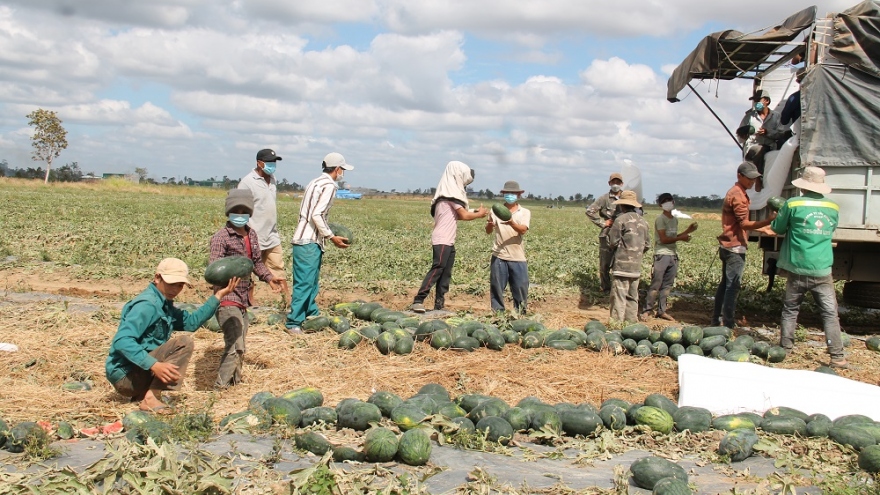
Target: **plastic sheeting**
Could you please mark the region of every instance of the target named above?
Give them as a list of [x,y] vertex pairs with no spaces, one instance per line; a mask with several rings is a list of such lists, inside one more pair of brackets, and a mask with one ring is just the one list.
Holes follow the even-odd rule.
[[642,182],[640,169],[629,160],[625,160],[620,169],[620,174],[622,175],[624,184],[623,186],[624,190],[631,190],[635,192],[640,203],[644,199],[643,194]]
[[754,187],[747,191],[750,201],[750,210],[759,210],[764,208],[771,197],[781,195],[783,188],[787,183],[794,155],[799,145],[799,139],[796,133],[800,126],[798,121],[792,126],[793,136],[787,140],[779,151],[773,151],[765,154],[765,172],[763,176],[763,186],[761,192],[756,192]]
[[755,412],[760,414],[773,407],[785,406],[797,409],[808,414],[823,413],[832,419],[849,414],[861,414],[880,421],[880,387],[828,374],[802,370],[777,369],[751,363],[729,362],[688,354],[679,357],[679,406],[703,407],[718,415],[745,412]]

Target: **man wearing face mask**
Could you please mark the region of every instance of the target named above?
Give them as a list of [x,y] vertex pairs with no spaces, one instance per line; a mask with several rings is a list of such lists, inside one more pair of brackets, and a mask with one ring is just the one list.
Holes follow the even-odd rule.
[[485,229],[487,234],[495,233],[490,268],[490,280],[491,310],[496,311],[504,311],[504,292],[509,282],[515,310],[522,315],[526,310],[529,280],[523,240],[524,235],[529,229],[531,212],[517,203],[523,192],[517,181],[506,181],[501,191],[504,199],[504,205],[512,213],[509,221],[501,221],[494,213],[490,212]]
[[[247,225],[254,210],[252,193],[245,189],[233,189],[228,192],[225,204],[225,210],[228,220],[225,226],[215,233],[210,242],[209,263],[231,256],[243,256],[253,261],[255,273],[259,279],[268,283],[274,292],[280,292],[282,285],[262,262],[258,233]],[[241,280],[231,293],[221,298],[217,316],[218,323],[224,335],[225,349],[218,370],[218,375],[213,386],[217,389],[223,389],[241,382],[242,376],[243,355],[245,351],[245,339],[248,329],[247,308],[251,306],[252,280],[248,277]],[[221,286],[214,286],[214,292],[221,290]]]
[[289,292],[285,270],[280,236],[277,227],[276,188],[276,182],[275,175],[277,162],[282,161],[282,157],[278,156],[272,149],[261,149],[256,156],[256,167],[247,175],[240,180],[237,188],[249,190],[253,197],[253,212],[249,221],[249,226],[256,231],[259,238],[262,261],[281,285],[282,301],[286,306]]
[[[759,173],[763,174],[765,165],[764,158],[766,153],[776,149],[777,141],[783,137],[786,129],[781,123],[780,114],[770,109],[771,100],[769,94],[766,90],[759,90],[750,100],[755,101],[754,106],[746,112],[737,131],[737,135],[743,146],[743,155],[745,160],[755,163]],[[757,182],[760,186],[760,177]]]
[[292,249],[294,284],[290,311],[287,316],[286,327],[291,335],[302,334],[301,326],[306,318],[319,315],[316,299],[319,288],[319,275],[326,242],[328,238],[336,247],[344,249],[348,247],[348,239],[335,234],[329,229],[328,216],[338,187],[337,182],[343,179],[345,171],[353,170],[353,166],[347,163],[340,153],[333,152],[326,155],[322,162],[322,174],[308,184],[305,190],[299,212],[299,220],[292,241]]
[[619,199],[623,186],[623,179],[621,173],[611,173],[608,183],[610,187],[609,192],[601,196],[586,209],[586,216],[596,225],[600,228],[599,241],[599,278],[601,290],[606,294],[610,293],[611,287],[611,277],[610,272],[613,259],[613,251],[608,242],[608,234],[614,219],[616,208],[614,202]]
[[667,302],[669,293],[673,287],[678,267],[677,242],[688,242],[691,238],[689,234],[697,229],[697,222],[692,223],[683,233],[678,234],[678,220],[672,213],[674,206],[673,196],[669,193],[663,193],[658,198],[658,203],[661,207],[662,212],[655,221],[655,241],[652,280],[646,298],[643,310],[639,317],[639,321],[647,321],[657,302],[658,308],[656,317],[674,322],[673,317],[667,313]]

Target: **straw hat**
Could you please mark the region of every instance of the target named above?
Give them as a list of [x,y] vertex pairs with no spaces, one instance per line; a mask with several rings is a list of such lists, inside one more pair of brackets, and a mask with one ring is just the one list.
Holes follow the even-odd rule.
[[613,204],[618,205],[629,205],[637,208],[641,208],[642,206],[637,200],[637,196],[635,192],[630,190],[620,192],[620,199],[616,200]]
[[505,181],[503,188],[499,191],[502,193],[521,193],[525,191],[520,187],[517,181]]
[[801,177],[792,181],[792,185],[800,189],[811,191],[821,194],[828,194],[833,190],[825,182],[825,178],[826,174],[824,170],[818,167],[809,166],[804,168]]

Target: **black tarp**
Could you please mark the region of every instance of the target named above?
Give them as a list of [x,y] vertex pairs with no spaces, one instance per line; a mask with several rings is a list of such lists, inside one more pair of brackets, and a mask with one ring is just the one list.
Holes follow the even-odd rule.
[[675,70],[668,81],[667,99],[671,102],[678,102],[678,93],[687,86],[692,79],[717,79],[730,80],[767,67],[775,61],[769,59],[788,43],[792,41],[804,30],[812,26],[816,16],[816,7],[812,6],[789,17],[781,24],[760,33],[746,34],[733,30],[717,32],[705,37],[680,65]]
[[834,17],[833,27],[834,33],[829,53],[842,63],[856,69],[872,74],[876,77],[880,77],[880,5],[877,1],[867,0]]
[[880,79],[871,74],[842,65],[820,64],[810,68],[801,81],[801,104],[802,108],[800,150],[802,164],[822,167],[869,166],[880,166]]

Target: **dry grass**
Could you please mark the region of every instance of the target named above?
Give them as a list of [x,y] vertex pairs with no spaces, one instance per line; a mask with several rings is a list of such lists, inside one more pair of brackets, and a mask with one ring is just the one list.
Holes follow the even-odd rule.
[[[587,401],[597,405],[611,396],[635,402],[654,392],[677,398],[677,364],[669,358],[638,358],[585,351],[561,351],[507,346],[501,352],[480,349],[475,352],[438,351],[423,343],[416,343],[413,354],[402,356],[382,356],[375,347],[365,342],[352,351],[337,349],[338,336],[329,331],[292,339],[280,328],[258,323],[252,325],[247,340],[245,383],[219,393],[211,390],[223,345],[222,335],[200,330],[195,333],[196,348],[182,391],[174,395],[177,404],[193,411],[211,407],[216,418],[245,409],[250,396],[264,390],[279,394],[304,386],[315,386],[323,392],[326,405],[334,405],[347,396],[366,400],[375,390],[389,390],[404,397],[413,396],[424,383],[440,383],[454,395],[469,393],[491,394],[513,404],[527,396],[536,396],[549,403]],[[117,420],[136,407],[117,394],[104,377],[104,361],[118,322],[118,304],[102,303],[98,312],[88,313],[67,311],[62,303],[5,304],[0,313],[0,341],[18,344],[20,352],[0,354],[0,417],[9,421],[66,419],[81,427]],[[850,378],[874,384],[878,369],[878,355],[862,348],[857,340],[848,358],[862,369],[841,373]],[[777,366],[810,370],[828,361],[823,349],[800,344],[789,359]],[[65,381],[91,380],[94,385],[91,391],[69,392],[61,390]],[[544,319],[547,327],[580,326],[584,323],[559,316]]]

